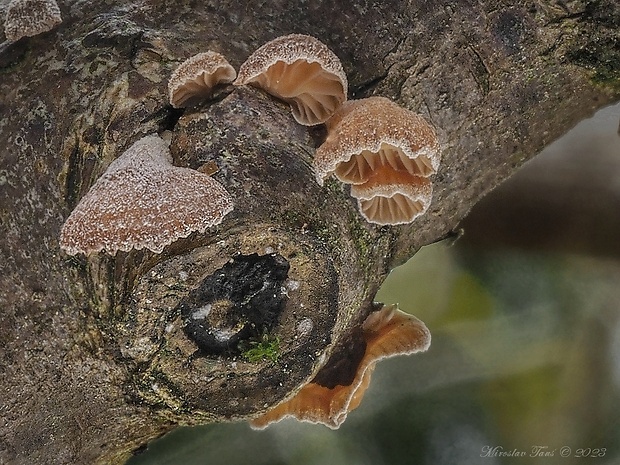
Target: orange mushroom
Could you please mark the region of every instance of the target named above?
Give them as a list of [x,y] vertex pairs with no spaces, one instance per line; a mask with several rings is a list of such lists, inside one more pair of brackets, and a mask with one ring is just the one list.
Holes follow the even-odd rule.
[[367,221],[382,225],[393,225],[409,223],[426,212],[432,199],[432,184],[428,179],[420,176],[413,175],[406,171],[398,171],[384,165],[375,171],[369,179],[363,184],[356,184],[351,186],[351,195],[357,199],[359,210]]
[[397,171],[405,171],[413,175],[427,177],[435,173],[440,165],[440,153],[438,141],[433,127],[420,116],[383,97],[370,97],[370,98],[347,102],[341,107],[327,123],[328,135],[325,142],[317,149],[314,160],[314,166],[317,182],[322,185],[325,178],[333,174],[341,181],[350,184],[362,184],[370,178],[375,170],[385,166]]
[[172,74],[168,82],[169,100],[171,105],[176,108],[188,107],[212,95],[214,87],[220,84],[232,83],[235,79],[236,72],[223,55],[212,51],[208,51],[191,57],[179,65]]
[[95,183],[66,220],[60,232],[60,248],[70,255],[81,253],[86,255],[104,250],[113,256],[119,250],[126,251],[145,248],[160,254],[165,247],[180,238],[186,237],[194,231],[203,232],[209,227],[219,224],[233,208],[232,198],[220,184],[209,176],[195,170],[172,166],[168,145],[159,136],[151,135],[137,141],[117,159],[111,163],[107,170]]
[[314,37],[298,34],[293,34],[277,38],[265,44],[258,49],[241,65],[235,85],[250,85],[261,88],[272,95],[290,104],[294,118],[301,124],[310,126],[325,122],[346,99],[347,91],[347,79],[339,59],[327,46]]
[[257,430],[288,417],[293,417],[301,421],[323,424],[335,430],[346,420],[348,413],[358,407],[370,382],[372,372],[377,362],[383,359],[399,355],[411,354],[427,350],[430,345],[431,337],[429,331],[423,322],[413,316],[398,310],[395,305],[389,305],[369,315],[362,326],[365,349],[352,383],[346,385],[337,385],[330,388],[318,383],[316,378],[302,387],[293,397],[250,421],[250,425]]
[[8,6],[4,27],[6,37],[9,41],[14,42],[26,36],[34,36],[52,29],[62,22],[61,12],[55,0],[11,0]]

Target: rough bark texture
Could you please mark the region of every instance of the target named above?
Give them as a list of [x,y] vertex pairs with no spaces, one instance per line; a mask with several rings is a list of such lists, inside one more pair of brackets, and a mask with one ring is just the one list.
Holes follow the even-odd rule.
[[[335,2],[60,1],[64,24],[50,32],[3,47],[0,59],[0,463],[121,463],[139,446],[177,425],[244,418],[280,401],[317,373],[329,356],[355,344],[355,329],[371,308],[374,293],[389,270],[411,256],[421,246],[450,235],[475,202],[546,145],[596,109],[620,98],[620,4],[614,0],[553,2],[449,1],[355,1]],[[437,127],[443,148],[443,164],[434,179],[434,197],[430,212],[411,226],[378,228],[363,222],[345,188],[331,180],[321,189],[314,181],[310,163],[322,131],[297,126],[286,106],[251,88],[222,93],[217,101],[182,113],[167,106],[166,81],[175,66],[192,54],[210,49],[222,52],[236,68],[262,43],[291,31],[310,34],[325,42],[341,59],[350,81],[350,99],[382,94],[427,117]],[[72,258],[59,251],[58,234],[64,219],[110,162],[142,135],[170,129],[175,163],[195,168],[211,160],[219,167],[214,176],[235,196],[236,208],[217,229],[176,242],[160,255],[138,252]],[[277,253],[289,267],[283,283],[293,283],[270,336],[281,340],[278,361],[250,363],[237,354],[217,355],[201,352],[181,328],[179,302],[234,257]],[[224,271],[251,289],[254,273]],[[4,16],[8,2],[2,1],[0,15]]]

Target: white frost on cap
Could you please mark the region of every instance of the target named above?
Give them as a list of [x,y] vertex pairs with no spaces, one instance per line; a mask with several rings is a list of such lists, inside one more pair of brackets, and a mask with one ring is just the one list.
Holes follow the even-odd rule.
[[366,182],[374,171],[384,166],[389,166],[393,169],[405,171],[418,176],[429,176],[435,173],[439,167],[441,156],[439,144],[433,127],[421,116],[410,111],[383,97],[372,97],[364,99],[346,102],[327,123],[328,136],[325,142],[317,149],[314,159],[314,168],[317,181],[321,186],[325,178],[333,174],[344,183],[359,184]]
[[214,87],[219,84],[232,83],[236,76],[236,72],[223,55],[212,51],[208,51],[193,56],[179,65],[171,75],[168,85],[170,104],[176,108],[186,107],[211,96]]
[[6,38],[10,41],[14,42],[26,36],[34,36],[41,33],[49,31],[62,22],[61,13],[59,8],[55,0],[12,0],[9,4],[7,11],[4,27]]
[[210,227],[219,224],[233,208],[232,198],[220,184],[209,176],[192,169],[176,167],[171,164],[171,157],[167,144],[155,134],[139,140],[113,162],[82,199],[63,225],[60,236],[60,247],[70,255],[80,253],[89,254],[103,250],[113,256],[118,250],[126,251],[145,248],[160,254],[166,246],[197,231],[203,233]]
[[327,46],[314,37],[300,34],[293,34],[276,38],[257,49],[241,66],[235,85],[244,85],[249,84],[260,88],[290,104],[294,118],[301,124],[311,126],[325,122],[346,99],[348,87],[347,79],[339,59]]

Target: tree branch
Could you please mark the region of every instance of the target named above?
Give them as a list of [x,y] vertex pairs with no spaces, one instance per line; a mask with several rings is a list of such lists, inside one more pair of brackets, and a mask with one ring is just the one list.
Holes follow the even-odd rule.
[[[51,32],[5,46],[0,53],[0,212],[2,236],[0,270],[0,413],[0,461],[4,463],[121,463],[140,445],[177,425],[245,418],[261,412],[295,392],[335,354],[351,344],[387,271],[410,257],[419,247],[450,235],[473,204],[547,144],[597,109],[620,98],[620,61],[617,32],[620,25],[620,5],[612,0],[566,2],[562,8],[543,0],[507,6],[498,1],[384,2],[349,1],[332,11],[333,2],[308,2],[282,10],[278,2],[118,2],[62,2],[63,24]],[[346,189],[332,179],[322,188],[315,183],[311,167],[313,152],[321,140],[321,132],[296,125],[287,107],[254,89],[232,89],[213,102],[181,113],[167,105],[166,82],[172,70],[186,57],[209,48],[222,52],[237,69],[251,52],[271,38],[292,32],[306,33],[321,39],[340,57],[348,75],[353,98],[382,94],[422,114],[437,127],[443,149],[443,163],[434,180],[434,198],[429,212],[411,226],[377,227],[363,221]],[[236,208],[219,227],[174,243],[159,255],[144,251],[73,258],[59,252],[58,235],[64,219],[110,163],[142,135],[170,130],[175,164],[196,168],[211,160],[219,169],[214,175],[235,198]],[[225,267],[233,258],[276,253],[288,264],[285,304],[272,334],[280,339],[279,361],[248,362],[240,354],[219,356],[202,353],[183,330],[177,304],[213,273],[236,273]],[[256,276],[238,270],[237,279],[251,284]]]

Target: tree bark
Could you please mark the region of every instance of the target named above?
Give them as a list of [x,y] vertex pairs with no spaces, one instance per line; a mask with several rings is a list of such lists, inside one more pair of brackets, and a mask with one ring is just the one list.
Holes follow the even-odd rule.
[[[5,46],[0,53],[0,251],[0,463],[123,463],[138,446],[178,425],[242,419],[261,412],[287,397],[316,374],[331,356],[356,346],[359,325],[371,309],[374,294],[390,269],[412,256],[419,247],[452,235],[470,209],[479,199],[545,146],[597,109],[620,99],[620,4],[613,0],[553,2],[444,1],[326,2],[164,2],[152,0],[124,2],[80,0],[60,3],[64,22],[53,31]],[[216,100],[181,113],[167,105],[167,77],[188,56],[209,49],[222,52],[236,69],[260,44],[293,31],[318,37],[340,57],[350,82],[350,99],[382,94],[423,115],[437,127],[443,151],[442,167],[434,178],[434,198],[429,212],[410,226],[377,227],[364,222],[346,188],[331,179],[322,189],[315,181],[310,163],[323,132],[296,125],[287,106],[252,88],[226,89]],[[194,168],[213,161],[219,170],[213,175],[235,198],[235,210],[215,229],[175,242],[160,255],[142,251],[71,258],[59,250],[58,237],[62,222],[109,164],[142,135],[170,130],[175,164]],[[249,286],[265,277],[241,270],[242,260],[256,260],[269,271],[262,258],[276,253],[287,267],[286,278],[278,281],[287,297],[270,334],[281,342],[277,361],[249,362],[238,354],[207,354],[182,331],[178,304],[206,279],[220,273]],[[4,16],[8,2],[0,2],[0,16]]]

